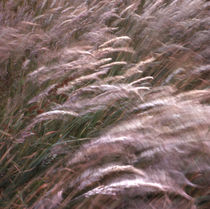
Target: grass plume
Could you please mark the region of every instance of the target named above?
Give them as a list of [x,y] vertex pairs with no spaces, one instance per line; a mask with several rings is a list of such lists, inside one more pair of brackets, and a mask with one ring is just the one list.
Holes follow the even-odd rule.
[[46,0],[42,1],[16,0],[1,0],[0,5],[0,155],[0,208],[50,208],[110,208],[144,208],[148,209],[159,208],[191,208],[206,209],[210,207],[210,96],[210,55],[209,2],[202,0],[123,0]]

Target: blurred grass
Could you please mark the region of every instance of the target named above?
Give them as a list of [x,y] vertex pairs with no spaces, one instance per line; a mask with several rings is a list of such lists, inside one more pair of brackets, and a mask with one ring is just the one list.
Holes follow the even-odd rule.
[[[90,141],[94,141],[98,137],[108,134],[111,129],[124,121],[129,121],[138,116],[138,112],[156,118],[156,113],[150,111],[153,107],[138,109],[139,105],[154,101],[158,98],[166,98],[171,95],[178,107],[180,101],[177,95],[192,91],[192,100],[190,94],[183,99],[192,105],[201,104],[201,111],[209,112],[202,105],[209,106],[209,53],[207,44],[209,40],[208,15],[208,3],[193,0],[189,5],[187,1],[178,1],[177,6],[171,1],[96,1],[89,1],[88,6],[85,1],[50,0],[40,1],[16,0],[0,1],[0,109],[0,190],[0,208],[42,208],[46,204],[41,202],[47,198],[53,201],[47,207],[56,209],[61,202],[61,207],[74,208],[83,208],[87,200],[77,202],[74,197],[74,192],[67,192],[66,200],[56,196],[61,187],[65,190],[65,184],[69,177],[67,166],[69,160],[73,158],[83,145]],[[204,201],[208,202],[208,194],[204,188],[203,194],[198,193],[197,204]],[[156,96],[149,98],[150,94],[158,88],[164,88]],[[139,83],[136,81],[147,76],[154,78]],[[113,204],[112,208],[117,208],[118,202],[105,197]],[[102,207],[104,199],[100,195],[98,208]],[[165,133],[169,130],[164,125],[160,127],[161,132]],[[52,114],[52,110],[62,110],[63,114]],[[194,127],[200,135],[199,119],[198,124]],[[86,192],[81,191],[75,192],[76,197]],[[90,167],[95,163],[97,156],[93,156],[93,161]],[[88,208],[94,208],[94,203],[89,203]],[[70,200],[70,205],[76,201],[76,206],[67,206]],[[113,39],[109,47],[104,44]],[[157,112],[162,110],[154,103]],[[125,36],[130,38],[118,39],[114,38]],[[209,126],[207,121],[202,127]],[[170,93],[170,86],[175,91]],[[146,127],[144,131],[146,138],[147,134]],[[68,111],[76,113],[71,115]],[[110,146],[110,157],[112,150]],[[99,72],[103,74],[93,74]]]

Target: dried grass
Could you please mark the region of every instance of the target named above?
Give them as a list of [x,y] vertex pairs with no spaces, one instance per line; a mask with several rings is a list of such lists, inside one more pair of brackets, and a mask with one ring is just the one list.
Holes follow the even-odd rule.
[[0,208],[136,208],[171,208],[191,208],[206,209],[210,207],[210,140],[210,108],[209,33],[209,2],[200,0],[158,0],[139,1],[101,0],[84,1],[80,0],[46,0],[42,1],[11,0],[0,2],[0,128]]

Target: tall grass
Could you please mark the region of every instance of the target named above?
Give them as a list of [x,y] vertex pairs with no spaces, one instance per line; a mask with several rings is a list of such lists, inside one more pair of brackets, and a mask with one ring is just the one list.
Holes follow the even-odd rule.
[[210,88],[210,59],[209,43],[210,39],[209,14],[209,2],[201,0],[147,0],[94,0],[90,1],[76,0],[46,0],[42,1],[16,0],[0,1],[0,166],[0,208],[50,208],[143,208],[147,209],[160,208],[210,208],[210,202]]

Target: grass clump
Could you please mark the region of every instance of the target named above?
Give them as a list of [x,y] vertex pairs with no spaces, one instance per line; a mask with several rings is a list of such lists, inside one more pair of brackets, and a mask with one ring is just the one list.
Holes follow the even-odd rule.
[[210,128],[209,51],[209,2],[200,0],[157,1],[153,0],[146,1],[98,0],[87,1],[79,0],[30,1],[25,0],[0,1],[0,119],[0,208],[146,208],[208,208],[210,204],[210,160]]

